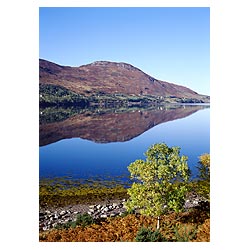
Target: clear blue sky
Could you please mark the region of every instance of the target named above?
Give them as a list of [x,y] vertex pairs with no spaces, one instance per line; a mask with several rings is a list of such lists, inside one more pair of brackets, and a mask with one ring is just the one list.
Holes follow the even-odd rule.
[[210,8],[193,8],[189,7],[183,8],[158,8],[154,7],[150,8],[143,7],[137,8],[110,8],[106,7],[98,8],[75,8],[71,7],[67,8],[47,8],[41,7],[39,11],[39,57],[62,65],[74,66],[78,66],[101,60],[129,63],[139,68],[148,74],[158,79],[186,86],[202,94],[210,94]]

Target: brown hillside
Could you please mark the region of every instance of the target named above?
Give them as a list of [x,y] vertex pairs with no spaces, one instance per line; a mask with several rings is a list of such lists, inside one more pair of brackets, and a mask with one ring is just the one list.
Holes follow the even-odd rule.
[[118,63],[114,62],[100,61],[78,67],[61,66],[51,62],[41,59],[39,61],[40,70],[39,72],[40,84],[49,84],[62,86],[74,92],[86,95],[101,92],[109,94],[121,93],[126,94],[164,96],[173,96],[183,98],[192,98],[199,99],[203,97],[190,89],[179,85],[158,80],[150,76],[139,69],[127,63]]

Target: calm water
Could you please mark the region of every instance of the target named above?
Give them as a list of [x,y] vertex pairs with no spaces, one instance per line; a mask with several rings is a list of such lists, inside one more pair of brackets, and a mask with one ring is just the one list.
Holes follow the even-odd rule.
[[194,178],[197,173],[196,166],[200,155],[206,153],[210,153],[210,111],[209,107],[199,106],[180,106],[172,108],[159,108],[156,110],[136,110],[119,112],[117,113],[113,111],[99,113],[86,111],[72,115],[67,115],[65,120],[61,114],[58,119],[58,114],[53,118],[48,119],[40,116],[43,121],[40,125],[40,178],[49,177],[56,177],[71,176],[71,178],[83,178],[81,179],[96,178],[102,179],[109,178],[121,178],[125,181],[129,173],[126,166],[137,159],[145,159],[144,154],[150,145],[157,143],[164,142],[169,146],[179,146],[181,149],[181,154],[188,156],[188,163]]

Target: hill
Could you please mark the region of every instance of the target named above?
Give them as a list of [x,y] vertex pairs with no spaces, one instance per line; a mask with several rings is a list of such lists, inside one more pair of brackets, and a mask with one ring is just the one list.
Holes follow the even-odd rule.
[[[53,100],[58,94],[58,90],[69,92],[64,94],[70,99],[73,95],[76,99],[84,96],[86,104],[89,100],[89,97],[95,97],[93,101],[95,102],[97,97],[101,95],[103,99],[112,98],[116,95],[123,95],[122,101],[128,97],[135,96],[140,97],[140,99],[147,98],[160,99],[158,100],[169,102],[209,102],[209,96],[201,95],[186,87],[156,79],[130,64],[104,61],[99,61],[89,64],[77,67],[63,66],[41,59],[39,59],[39,66],[40,101],[44,103],[52,101],[43,97],[49,95]],[[62,99],[63,95],[58,98]]]

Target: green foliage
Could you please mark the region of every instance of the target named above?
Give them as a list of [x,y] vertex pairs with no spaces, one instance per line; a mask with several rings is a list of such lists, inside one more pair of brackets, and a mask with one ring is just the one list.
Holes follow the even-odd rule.
[[113,106],[122,107],[120,106],[127,107],[135,107],[139,106],[140,107],[144,105],[157,105],[161,103],[164,103],[163,100],[159,100],[157,96],[143,95],[138,95],[114,94],[110,94],[102,92],[88,93],[92,95],[85,95],[76,93],[64,87],[50,84],[39,84],[39,93],[40,97],[39,100],[41,106],[56,106],[54,105],[67,106],[72,105],[89,106],[90,104],[94,106],[105,107],[115,107]]
[[71,227],[71,228],[75,228],[77,226],[85,227],[94,223],[94,220],[89,214],[85,213],[81,215],[79,215],[77,216],[76,221],[69,222],[59,225],[55,226],[56,229],[67,229]]
[[[187,227],[182,228],[179,226],[175,226],[174,230],[175,234],[175,236],[174,237],[177,242],[187,242],[192,241],[195,237],[197,233],[197,230],[196,229],[192,231],[193,230],[188,230]],[[181,233],[178,231],[182,231],[182,233]]]
[[56,229],[64,229],[75,228],[76,227],[76,223],[74,222],[68,222],[61,224],[57,224],[57,225],[53,227]]
[[70,106],[66,107],[62,106],[52,106],[50,107],[40,108],[39,111],[39,124],[46,124],[48,123],[59,122],[71,117],[71,116],[79,114],[85,110],[78,106]]
[[195,181],[191,183],[190,183],[189,187],[188,187],[190,191],[195,191],[195,192],[209,201],[210,201],[210,185],[209,181],[197,180],[199,181]]
[[127,190],[124,186],[128,186],[130,184],[119,179],[123,177],[116,176],[114,180],[104,180],[88,179],[83,182],[80,180],[74,180],[66,177],[56,178],[41,179],[39,185],[39,203],[40,207],[63,206],[82,203],[83,202],[95,202],[110,199],[122,199],[128,197]]
[[61,86],[57,86],[48,84],[40,84],[39,87],[39,102],[41,106],[65,105],[84,105],[84,106],[89,104],[88,100],[82,95],[73,92]]
[[199,178],[206,181],[210,181],[210,154],[204,154],[199,157],[200,161],[199,159],[199,168],[198,166],[199,172]]
[[135,214],[135,211],[133,210],[128,210],[130,211],[127,210],[125,211],[119,216],[123,218],[129,215],[134,214]]
[[81,215],[78,215],[76,221],[76,225],[82,225],[80,226],[84,227],[93,223],[94,223],[94,220],[93,219],[89,214],[85,213]]
[[172,184],[169,188],[169,191],[166,196],[167,196],[167,205],[169,209],[174,211],[177,212],[181,212],[183,209],[183,205],[185,201],[186,195],[186,194],[188,190],[187,186],[180,183],[179,184],[173,185]]
[[167,239],[163,237],[161,233],[158,230],[154,231],[150,230],[152,229],[142,227],[137,233],[135,240],[137,242],[166,242],[167,240]]
[[184,202],[184,198],[186,190],[185,183],[188,181],[190,172],[187,163],[187,156],[180,156],[180,147],[169,147],[163,143],[159,144],[156,144],[150,147],[145,154],[147,156],[146,160],[137,160],[130,164],[128,168],[131,174],[131,178],[136,180],[128,190],[130,197],[126,204],[127,209],[130,210],[135,208],[139,209],[141,214],[152,216],[159,216],[163,214],[168,210],[180,211],[182,209]]
[[204,154],[199,157],[199,167],[198,165],[199,173],[199,177],[200,179],[197,184],[197,191],[200,195],[209,200],[210,200],[210,154]]

